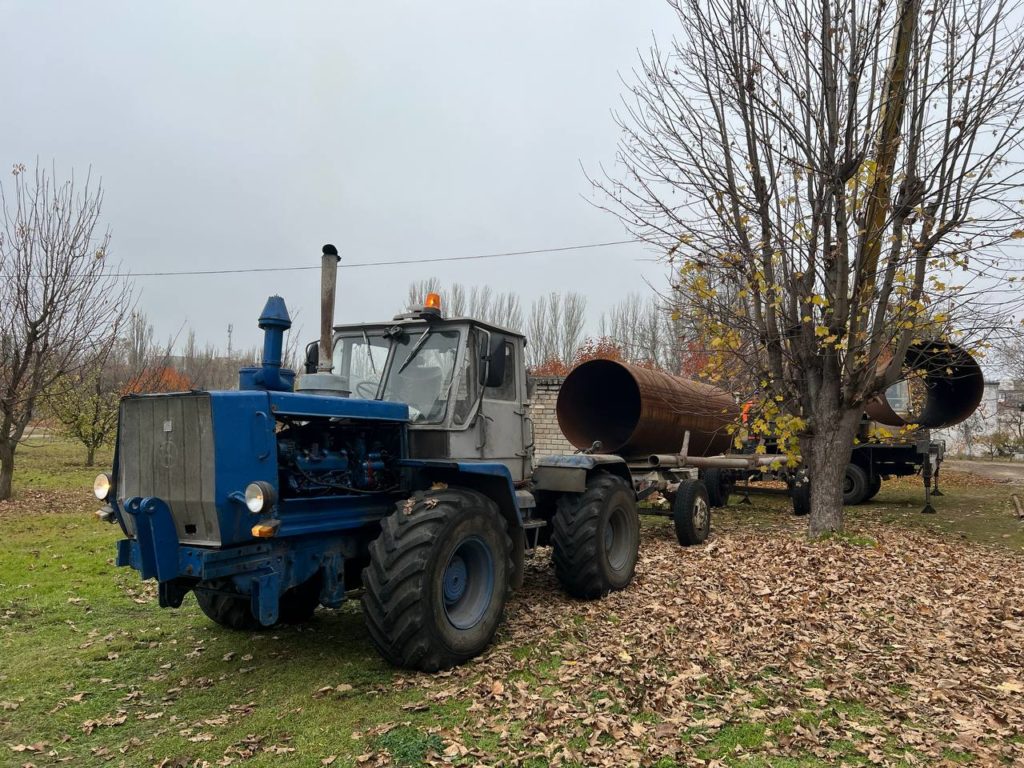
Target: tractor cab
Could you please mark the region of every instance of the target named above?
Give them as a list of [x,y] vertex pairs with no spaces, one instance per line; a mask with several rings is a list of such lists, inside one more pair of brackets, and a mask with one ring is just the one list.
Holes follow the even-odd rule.
[[[440,459],[497,462],[507,466],[515,482],[530,476],[532,438],[524,411],[527,398],[525,367],[523,363],[524,337],[519,333],[474,319],[443,317],[438,294],[430,294],[424,307],[380,323],[334,326],[332,370],[353,398],[405,403],[409,410],[409,456],[413,459]],[[317,362],[308,360],[307,370]]]

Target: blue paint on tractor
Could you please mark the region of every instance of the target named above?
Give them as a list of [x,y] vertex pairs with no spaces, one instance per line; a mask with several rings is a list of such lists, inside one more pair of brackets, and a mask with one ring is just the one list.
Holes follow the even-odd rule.
[[461,630],[471,629],[479,623],[493,599],[494,587],[493,573],[494,569],[493,555],[487,543],[479,537],[474,536],[463,540],[452,554],[443,576],[443,597],[445,614],[452,625]]
[[291,327],[291,321],[283,298],[275,295],[268,298],[259,319],[259,327],[265,331],[262,368],[242,368],[239,373],[239,388],[244,391],[257,389],[279,391],[292,391],[294,384],[295,374],[292,370],[282,368],[283,336],[284,332]]
[[[117,543],[117,562],[159,582],[161,606],[176,606],[198,584],[216,584],[250,600],[253,615],[264,625],[278,620],[281,595],[319,574],[322,582],[319,603],[336,608],[344,599],[346,562],[365,557],[368,542],[376,537],[381,520],[392,513],[397,502],[438,480],[478,489],[493,497],[512,524],[522,521],[509,468],[501,463],[408,459],[409,407],[403,403],[315,395],[291,392],[294,373],[281,368],[282,338],[291,321],[283,301],[277,296],[269,298],[259,320],[265,334],[262,366],[240,371],[240,390],[128,397],[121,409],[149,404],[167,414],[141,423],[132,452],[124,452],[120,427],[114,470],[115,485],[122,470],[133,473],[142,494],[108,501],[128,538]],[[493,599],[493,555],[485,543],[475,539],[461,546],[445,577],[446,611],[454,626],[473,626]],[[256,482],[273,491],[265,508],[253,513],[246,504],[245,488]],[[174,477],[173,467],[184,466],[181,454],[200,451],[195,477]],[[213,543],[198,540],[197,509],[211,516]],[[253,532],[257,524],[275,526],[273,538],[258,538]],[[168,462],[162,467],[123,466],[128,455],[133,462]],[[179,404],[191,397],[191,422]]]

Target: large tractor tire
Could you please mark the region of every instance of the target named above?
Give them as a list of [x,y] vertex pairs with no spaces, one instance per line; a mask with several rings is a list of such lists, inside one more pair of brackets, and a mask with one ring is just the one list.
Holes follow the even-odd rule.
[[193,590],[200,608],[206,616],[216,623],[226,628],[241,631],[254,631],[261,628],[261,624],[252,612],[250,596],[237,594],[232,583],[229,579],[199,583]]
[[708,497],[708,502],[711,507],[720,508],[728,505],[733,486],[733,477],[730,471],[712,467],[703,471],[703,481],[705,485]]
[[551,538],[553,562],[557,578],[567,593],[581,599],[593,599],[628,586],[634,576],[639,550],[639,518],[637,512],[635,494],[623,478],[601,472],[588,479],[584,493],[563,495],[557,502]]
[[701,480],[681,480],[673,506],[673,521],[677,539],[682,546],[689,546],[701,544],[706,540],[710,532],[711,518],[711,507],[708,490]]
[[449,489],[418,493],[412,498],[398,504],[395,512],[383,520],[381,533],[370,545],[370,562],[363,572],[363,611],[372,641],[384,658],[397,666],[429,672],[451,668],[480,654],[491,642],[502,617],[512,575],[511,540],[495,503],[480,493],[466,489]]
[[870,487],[870,482],[867,472],[858,465],[849,462],[845,469],[842,491],[843,495],[843,504],[848,506],[859,504],[867,499]]

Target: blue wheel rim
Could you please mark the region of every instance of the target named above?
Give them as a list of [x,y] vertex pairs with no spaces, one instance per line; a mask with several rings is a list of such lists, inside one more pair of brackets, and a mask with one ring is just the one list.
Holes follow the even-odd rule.
[[628,529],[629,525],[627,511],[621,506],[617,506],[612,509],[604,526],[603,540],[606,557],[609,565],[614,571],[619,571],[627,564],[630,554]]
[[451,554],[442,577],[442,596],[446,617],[452,626],[461,630],[471,629],[481,621],[492,601],[494,592],[494,575],[493,558],[490,547],[481,538],[474,536],[462,541]]

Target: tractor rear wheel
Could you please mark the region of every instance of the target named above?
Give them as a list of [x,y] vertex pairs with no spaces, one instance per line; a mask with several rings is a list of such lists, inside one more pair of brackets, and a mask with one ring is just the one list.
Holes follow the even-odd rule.
[[233,584],[229,579],[204,582],[200,582],[193,590],[200,608],[206,616],[216,623],[228,629],[243,631],[254,631],[261,628],[261,624],[252,612],[250,596],[237,594]]
[[678,541],[684,547],[703,543],[710,533],[711,509],[708,490],[701,480],[687,480],[680,481],[673,507],[673,521]]
[[397,505],[396,511],[382,521],[382,532],[370,545],[370,563],[363,571],[363,611],[371,639],[384,658],[395,665],[428,672],[450,668],[479,655],[490,643],[501,620],[512,576],[511,540],[495,503],[481,493],[466,489],[451,488],[420,493]]
[[572,596],[583,599],[593,599],[628,586],[634,575],[639,549],[639,518],[637,513],[635,494],[622,478],[601,472],[588,479],[584,493],[563,495],[557,502],[551,539],[554,568],[561,585]]

